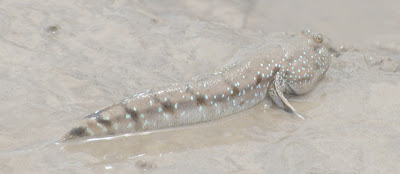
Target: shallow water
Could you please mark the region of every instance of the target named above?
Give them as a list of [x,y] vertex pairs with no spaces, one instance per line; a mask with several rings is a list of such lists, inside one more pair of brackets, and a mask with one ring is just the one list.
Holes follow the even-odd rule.
[[[84,1],[56,1],[38,2],[21,0],[0,2],[0,173],[169,173],[398,173],[400,157],[400,63],[400,17],[398,1],[385,1],[385,3],[361,1],[314,1],[292,2],[258,1],[218,1],[211,3],[192,1]],[[310,94],[289,98],[294,107],[310,118],[305,121],[299,120],[267,101],[251,109],[215,122],[138,134],[115,137],[111,139],[82,140],[60,143],[55,142],[76,123],[86,115],[126,97],[144,90],[189,80],[194,77],[211,72],[236,60],[238,52],[249,47],[269,32],[298,31],[305,27],[310,27],[328,36],[338,45],[342,45],[345,51],[333,62],[326,76]]]

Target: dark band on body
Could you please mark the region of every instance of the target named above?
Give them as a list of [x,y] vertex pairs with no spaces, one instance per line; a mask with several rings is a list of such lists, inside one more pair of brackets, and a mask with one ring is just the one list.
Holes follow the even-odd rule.
[[256,78],[256,85],[260,84],[262,80],[262,78],[261,74],[258,74]]
[[125,110],[126,113],[129,114],[136,124],[137,123],[138,123],[139,120],[138,115],[139,115],[138,112],[128,107],[127,106],[126,104],[122,104],[122,106]]
[[163,110],[165,110],[167,112],[172,114],[173,112],[174,114],[174,110],[173,105],[169,99],[166,100],[168,101],[161,102],[161,104],[163,108]]
[[82,137],[90,135],[88,134],[86,129],[88,128],[84,127],[80,126],[80,127],[73,128],[69,133],[70,136],[73,136]]

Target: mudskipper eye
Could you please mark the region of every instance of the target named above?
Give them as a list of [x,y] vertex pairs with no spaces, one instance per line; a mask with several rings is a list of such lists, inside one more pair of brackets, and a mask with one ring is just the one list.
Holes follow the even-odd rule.
[[323,38],[322,34],[317,34],[314,38],[314,40],[318,43],[322,43],[323,42]]

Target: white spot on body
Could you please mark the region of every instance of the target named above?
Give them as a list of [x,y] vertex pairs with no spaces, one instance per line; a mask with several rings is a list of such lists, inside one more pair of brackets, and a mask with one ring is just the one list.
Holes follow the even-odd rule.
[[91,130],[88,126],[87,129],[86,129],[90,136],[91,136],[95,135],[93,131],[92,132],[92,128]]
[[132,128],[132,126],[133,126],[131,122],[129,122],[127,126],[128,129]]
[[164,112],[163,115],[167,120],[169,117],[169,115]]
[[148,119],[147,121],[146,119],[143,124],[142,128],[145,128],[149,123]]
[[104,126],[99,123],[96,123],[99,128],[101,128],[103,133],[106,133],[107,131],[107,130]]

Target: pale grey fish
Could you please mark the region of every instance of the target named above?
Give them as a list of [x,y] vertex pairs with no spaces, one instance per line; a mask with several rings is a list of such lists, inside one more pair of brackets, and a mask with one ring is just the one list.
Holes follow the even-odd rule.
[[192,124],[214,120],[245,110],[256,105],[268,97],[280,107],[303,118],[291,105],[285,97],[283,93],[299,95],[309,92],[324,75],[329,67],[332,58],[338,53],[326,42],[321,34],[313,33],[309,30],[305,30],[298,34],[277,34],[269,36],[273,44],[266,44],[264,48],[248,59],[240,61],[215,73],[194,81],[172,86],[159,90],[152,90],[139,94],[132,98],[128,98],[113,105],[89,115],[64,136],[63,140],[81,137],[113,135],[146,131]]

